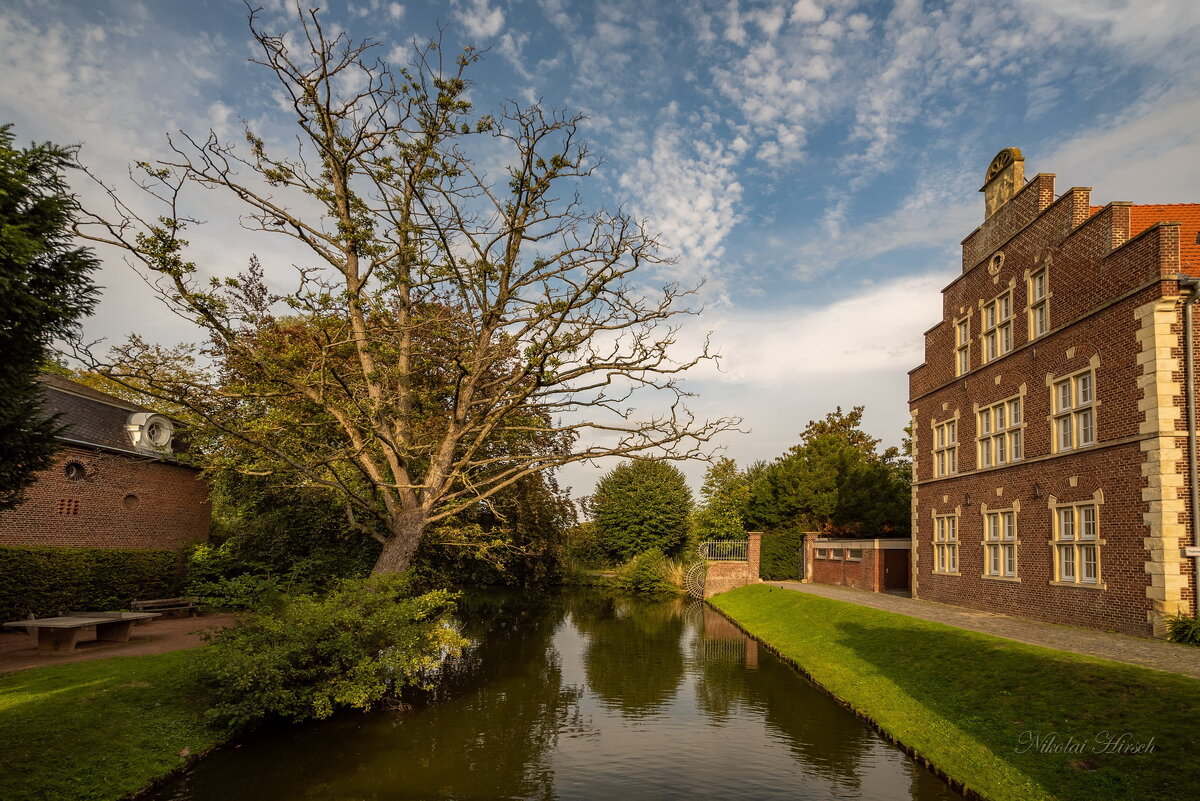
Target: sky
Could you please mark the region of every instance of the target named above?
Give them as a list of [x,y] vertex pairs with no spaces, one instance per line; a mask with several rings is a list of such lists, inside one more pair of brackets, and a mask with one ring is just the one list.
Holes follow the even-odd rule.
[[[907,418],[907,371],[924,361],[922,332],[941,319],[940,290],[961,270],[959,242],[983,221],[982,174],[997,151],[1013,145],[1024,151],[1027,175],[1056,172],[1058,189],[1090,185],[1094,202],[1200,202],[1200,3],[1190,0],[907,0],[685,1],[453,0],[441,3],[364,1],[323,3],[322,17],[330,29],[378,41],[380,56],[401,64],[417,43],[441,35],[444,53],[471,44],[487,52],[473,72],[472,101],[482,109],[510,99],[583,113],[581,131],[604,161],[585,189],[589,205],[624,209],[658,231],[675,259],[645,279],[702,285],[703,312],[680,334],[684,345],[698,345],[709,332],[722,359],[689,375],[690,407],[701,417],[739,416],[745,422],[718,442],[741,465],[782,454],[808,423],[837,407],[866,406],[864,427],[887,444],[899,444]],[[167,156],[166,133],[184,131],[238,140],[243,119],[270,135],[285,135],[288,124],[263,68],[254,65],[244,3],[221,0],[6,1],[0,11],[0,122],[12,122],[19,144],[34,140],[81,145],[79,160],[104,180],[121,186],[131,162]],[[115,253],[101,250],[103,301],[84,327],[88,336],[119,343],[132,331],[164,343],[199,340],[197,333],[156,303],[138,275]],[[209,224],[193,233],[193,258],[212,276],[236,273],[257,253],[271,275],[295,256],[238,227],[215,196],[195,200]],[[559,480],[582,496],[611,464],[565,468]],[[289,28],[287,3],[262,0],[264,27]],[[75,183],[85,204],[99,201],[96,187],[80,179]],[[704,464],[684,467],[697,487]]]

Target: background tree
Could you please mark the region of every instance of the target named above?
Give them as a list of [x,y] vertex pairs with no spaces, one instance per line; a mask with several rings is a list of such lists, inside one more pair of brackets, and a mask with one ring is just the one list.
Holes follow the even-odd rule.
[[[479,56],[471,50],[446,65],[435,43],[417,51],[410,66],[395,71],[374,57],[375,43],[326,36],[315,11],[300,15],[300,35],[286,39],[261,30],[256,13],[249,17],[261,64],[277,82],[297,123],[298,147],[284,151],[247,127],[242,150],[214,135],[171,137],[172,158],[142,167],[144,188],[165,207],[153,218],[138,214],[111,190],[116,216],[93,216],[87,235],[122,248],[151,275],[171,309],[201,326],[210,341],[192,373],[164,370],[162,350],[134,339],[93,370],[188,410],[198,424],[239,445],[211,466],[273,476],[293,485],[322,488],[340,499],[352,524],[382,543],[376,573],[404,570],[426,530],[539,471],[600,456],[654,453],[680,459],[703,455],[707,442],[736,421],[697,422],[684,408],[677,376],[710,354],[675,358],[675,322],[691,292],[671,284],[649,299],[631,286],[636,270],[665,261],[653,236],[626,214],[585,211],[571,187],[596,167],[578,133],[579,117],[508,103],[495,116],[472,111],[467,73]],[[314,263],[298,266],[290,292],[271,291],[257,263],[237,278],[207,281],[187,255],[187,189],[218,189],[242,206],[244,226],[277,237],[290,237],[310,250]],[[501,179],[488,175],[470,155],[477,144],[508,167]],[[669,401],[662,415],[632,410],[661,393]]]
[[591,499],[590,506],[602,542],[611,559],[621,562],[655,548],[669,556],[679,555],[685,545],[692,498],[683,473],[670,462],[659,460],[640,460],[622,463],[604,476],[598,483]]
[[0,355],[0,511],[19,504],[36,471],[49,467],[56,446],[54,438],[60,427],[42,411],[42,396],[36,380],[42,366],[50,361],[53,340],[71,335],[79,318],[91,312],[97,294],[89,275],[98,262],[89,250],[74,245],[72,231],[78,207],[65,182],[64,172],[75,165],[75,150],[46,143],[16,150],[10,125],[0,126]]
[[745,521],[750,493],[749,484],[745,475],[738,470],[735,461],[724,456],[712,463],[706,472],[701,491],[702,502],[692,517],[692,536],[694,540],[701,541],[720,539],[739,539],[745,536]]
[[820,421],[811,421],[801,436],[802,441],[772,463],[757,463],[748,472],[750,483],[749,525],[771,530],[799,527],[836,534],[882,536],[907,534],[910,529],[910,464],[895,447],[879,452],[880,440],[860,430],[863,408],[859,406],[844,414],[840,407]]

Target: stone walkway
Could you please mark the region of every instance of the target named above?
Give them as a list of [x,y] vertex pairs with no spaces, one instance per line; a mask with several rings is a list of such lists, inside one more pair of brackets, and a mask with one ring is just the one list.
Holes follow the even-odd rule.
[[846,587],[785,581],[766,583],[780,588],[802,592],[830,599],[852,603],[1037,645],[1200,678],[1200,648],[1163,641],[1031,620],[887,594],[873,593]]

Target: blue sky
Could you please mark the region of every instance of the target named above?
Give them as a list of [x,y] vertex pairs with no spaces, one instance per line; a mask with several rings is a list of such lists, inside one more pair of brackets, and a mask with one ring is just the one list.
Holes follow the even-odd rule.
[[[723,356],[722,370],[700,369],[689,383],[701,416],[741,415],[751,432],[722,442],[740,463],[776,456],[794,442],[806,422],[837,406],[867,405],[867,429],[896,444],[907,419],[907,371],[923,360],[921,333],[940,318],[940,290],[959,270],[958,242],[982,221],[981,177],[993,154],[1009,145],[1024,150],[1027,174],[1057,172],[1059,189],[1091,185],[1096,201],[1200,202],[1200,4],[1191,0],[1014,0],[1010,2],[745,2],[568,2],[564,0],[465,0],[431,3],[324,3],[326,25],[380,41],[380,55],[402,62],[414,38],[425,41],[441,28],[447,52],[470,42],[489,51],[474,73],[473,100],[485,109],[508,97],[586,113],[583,132],[606,161],[586,191],[589,203],[623,207],[649,220],[679,259],[649,279],[703,281],[706,311],[682,335],[695,344],[709,331]],[[252,52],[241,2],[10,2],[0,12],[0,120],[15,122],[18,139],[82,143],[81,160],[109,181],[120,182],[130,161],[165,155],[165,131],[210,129],[236,140],[243,118],[271,134],[287,128],[263,70],[246,62]],[[182,323],[154,305],[137,276],[113,253],[103,253],[106,295],[87,332],[119,340],[132,329],[166,342],[197,338]],[[216,198],[200,198],[211,226],[194,237],[198,262],[213,274],[234,272],[256,251],[266,263],[288,259],[223,216]],[[288,27],[284,3],[263,2],[266,27]],[[586,495],[597,471],[576,467],[563,478]]]

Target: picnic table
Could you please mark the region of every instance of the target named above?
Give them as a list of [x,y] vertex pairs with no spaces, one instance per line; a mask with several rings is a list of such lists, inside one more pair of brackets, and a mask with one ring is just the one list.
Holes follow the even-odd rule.
[[85,612],[62,616],[9,622],[2,625],[14,627],[36,628],[38,632],[38,647],[40,651],[69,652],[74,650],[80,631],[85,628],[95,626],[97,641],[128,642],[133,624],[137,621],[162,616],[158,612]]

